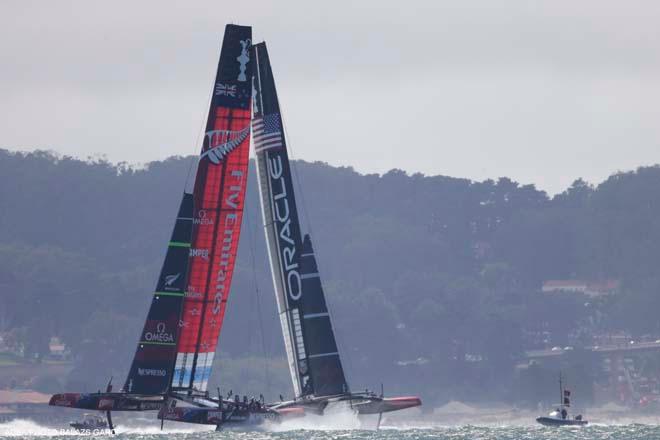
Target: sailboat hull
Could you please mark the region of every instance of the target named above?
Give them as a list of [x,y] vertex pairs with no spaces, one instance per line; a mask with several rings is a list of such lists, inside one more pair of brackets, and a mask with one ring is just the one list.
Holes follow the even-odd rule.
[[[260,425],[266,422],[276,423],[311,414],[316,415],[324,415],[326,408],[333,404],[343,404],[351,407],[358,415],[380,414],[420,406],[423,402],[417,397],[405,397],[383,398],[374,395],[356,394],[339,395],[291,401],[257,407],[248,406],[241,403],[237,408],[234,401],[224,401],[221,410],[217,402],[213,407],[171,405],[167,407],[163,406],[158,415],[159,419],[179,422],[229,427],[233,425],[246,427]],[[183,400],[176,399],[184,405],[190,403]]]
[[539,417],[535,420],[539,423],[545,426],[583,426],[588,424],[588,421],[584,420],[566,419],[560,419],[549,417]]
[[403,397],[385,398],[374,400],[359,404],[356,407],[359,414],[376,414],[397,411],[423,405],[419,397],[410,397]]
[[243,425],[259,425],[267,421],[276,421],[280,418],[278,413],[264,406],[256,407],[240,404],[237,406],[233,401],[224,401],[222,410],[219,406],[211,407],[187,406],[181,406],[162,408],[159,412],[158,419],[172,421],[188,423],[220,426]]
[[322,397],[286,402],[270,406],[275,410],[279,412],[282,417],[288,417],[287,411],[294,415],[299,416],[305,414],[310,414],[323,415],[327,406],[331,404],[342,402],[349,406],[356,412],[361,415],[377,414],[396,411],[415,407],[423,405],[419,397],[403,397],[383,398],[375,395],[365,394],[345,394],[334,396]]

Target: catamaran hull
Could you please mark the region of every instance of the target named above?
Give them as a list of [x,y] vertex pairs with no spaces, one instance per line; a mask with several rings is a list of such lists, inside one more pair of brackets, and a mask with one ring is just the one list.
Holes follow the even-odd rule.
[[322,398],[285,402],[267,406],[259,409],[242,409],[235,410],[230,407],[222,410],[218,408],[184,407],[165,408],[160,410],[158,418],[163,420],[188,423],[232,427],[230,426],[255,427],[267,422],[276,423],[310,414],[323,416],[328,405],[343,404],[351,408],[359,415],[365,415],[380,414],[420,406],[422,403],[420,398],[414,397],[381,398],[376,396],[343,395],[326,398]]
[[64,393],[53,395],[49,402],[49,406],[55,406],[90,410],[109,411],[143,411],[160,410],[165,402],[162,396],[148,396],[134,395],[123,393]]
[[171,409],[161,410],[157,418],[163,420],[187,423],[222,426],[231,426],[235,425],[248,426],[253,426],[262,424],[268,421],[278,421],[279,417],[278,413],[274,411],[266,409],[260,410],[222,410],[215,408],[179,407]]
[[545,426],[583,426],[588,424],[588,421],[584,420],[566,419],[558,419],[550,417],[539,417],[535,420],[539,423]]
[[323,415],[329,404],[333,404],[342,403],[350,407],[360,415],[378,414],[406,409],[421,406],[422,403],[420,397],[405,397],[383,398],[376,396],[352,395],[345,395],[286,402],[274,405],[272,408],[277,411],[284,417],[287,410],[292,415],[299,416],[305,414]]
[[356,408],[359,414],[376,414],[397,411],[420,406],[422,403],[420,397],[404,397],[384,398],[376,400],[371,400],[367,402],[356,405]]

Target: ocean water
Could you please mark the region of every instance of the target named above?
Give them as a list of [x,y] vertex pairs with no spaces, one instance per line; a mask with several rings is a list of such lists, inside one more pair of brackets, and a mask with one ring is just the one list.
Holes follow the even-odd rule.
[[[660,425],[638,423],[616,424],[612,425],[600,424],[577,428],[548,428],[532,424],[520,425],[479,425],[419,427],[397,427],[385,425],[381,430],[358,428],[347,429],[344,423],[333,424],[326,421],[298,421],[297,424],[269,426],[259,431],[228,431],[216,432],[206,427],[192,427],[188,425],[178,425],[166,426],[162,432],[158,426],[143,426],[119,427],[115,436],[108,434],[90,435],[93,437],[123,440],[251,440],[342,440],[346,439],[369,440],[539,440],[558,440],[562,439],[589,440],[603,439],[612,440],[660,440]],[[49,440],[70,439],[78,440],[89,435],[75,434],[60,428],[43,426],[28,420],[17,420],[0,425],[0,439],[15,440],[48,438]]]

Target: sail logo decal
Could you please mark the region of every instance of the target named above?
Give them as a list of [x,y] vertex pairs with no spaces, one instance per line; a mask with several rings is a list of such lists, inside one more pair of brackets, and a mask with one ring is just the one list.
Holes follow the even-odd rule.
[[193,218],[193,224],[198,225],[204,225],[206,226],[213,225],[213,220],[207,216],[207,212],[204,210],[199,210],[198,212],[198,216]]
[[226,130],[212,130],[205,133],[205,136],[209,144],[209,149],[201,155],[200,160],[206,157],[212,164],[219,164],[222,160],[245,140],[249,135],[250,125],[241,130],[236,131]]
[[178,274],[169,275],[165,276],[165,286],[167,287],[171,287],[176,281],[179,277],[180,277],[181,273],[176,273]]
[[243,82],[247,80],[246,72],[247,64],[250,60],[249,54],[249,50],[251,43],[251,39],[239,40],[242,47],[241,53],[236,59],[239,63],[239,74],[237,80]]
[[193,286],[189,286],[188,290],[185,293],[185,297],[188,298],[202,298],[203,296],[203,294],[201,292],[195,291]]
[[215,89],[215,94],[218,95],[223,96],[236,97],[237,87],[237,85],[233,85],[221,83],[217,83]]
[[163,342],[174,343],[174,335],[170,332],[167,331],[166,324],[163,322],[159,322],[156,326],[156,332],[150,331],[145,332],[144,336],[144,340],[150,342]]
[[254,134],[255,153],[260,153],[266,150],[283,147],[282,138],[282,133],[279,113],[275,113],[259,117],[254,118],[252,125]]
[[[220,253],[215,281],[215,292],[213,296],[213,306],[212,313],[215,315],[219,313],[221,309],[223,300],[226,296],[226,292],[229,288],[227,284],[229,280],[229,267],[233,255],[231,251],[234,246],[234,233],[239,217],[237,213],[228,213],[224,220],[224,228],[222,232],[222,239]],[[228,177],[231,181],[228,187],[229,192],[225,200],[225,204],[232,209],[238,209],[238,205],[244,184],[243,179],[243,172],[238,170],[233,170]]]
[[209,250],[207,249],[195,248],[191,248],[189,254],[190,257],[200,257],[205,260],[208,260],[209,256]]
[[165,369],[154,369],[142,368],[138,368],[138,375],[143,376],[166,377],[167,373]]
[[258,94],[257,90],[255,86],[255,76],[253,76],[252,79],[252,92],[251,96],[253,108],[253,114],[255,114],[259,113],[259,109],[257,100]]
[[[299,300],[302,294],[301,279],[298,269],[298,263],[294,261],[296,254],[296,249],[295,242],[292,237],[289,203],[287,197],[287,192],[283,172],[282,160],[279,155],[270,159],[268,163],[269,174],[272,181],[274,181],[272,193],[272,202],[274,206],[274,215],[279,227],[278,234],[281,243],[283,242],[286,246],[280,246],[281,257],[286,278],[287,291],[291,300],[295,301]],[[278,183],[280,187],[279,193],[276,193],[275,187],[275,183]]]

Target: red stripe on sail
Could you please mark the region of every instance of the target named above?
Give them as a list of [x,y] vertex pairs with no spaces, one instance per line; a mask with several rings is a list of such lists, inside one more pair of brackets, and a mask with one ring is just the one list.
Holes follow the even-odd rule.
[[[195,187],[192,240],[190,250],[188,282],[182,317],[178,348],[178,353],[211,353],[215,351],[224,318],[226,303],[229,294],[237,252],[243,211],[249,159],[249,133],[239,145],[226,154],[218,165],[203,157],[199,165]],[[218,108],[213,129],[239,132],[249,126],[251,114],[249,110]],[[220,137],[219,142],[227,141]],[[211,142],[209,148],[215,147]]]

